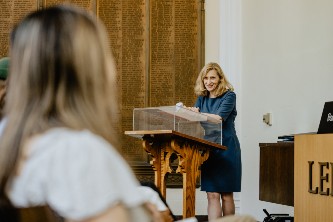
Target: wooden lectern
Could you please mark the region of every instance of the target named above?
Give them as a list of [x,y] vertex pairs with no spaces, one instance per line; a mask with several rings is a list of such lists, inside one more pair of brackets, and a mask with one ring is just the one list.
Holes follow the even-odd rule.
[[150,163],[152,165],[155,175],[155,184],[160,190],[165,199],[166,197],[166,174],[172,172],[170,165],[170,157],[174,152],[178,157],[178,166],[176,170],[177,173],[182,173],[183,177],[183,218],[194,217],[195,215],[195,195],[196,181],[200,174],[200,165],[209,157],[209,149],[227,149],[224,146],[191,136],[172,130],[142,130],[138,131],[125,131],[125,134],[131,136],[143,139],[142,145],[145,151],[151,155],[152,159]]

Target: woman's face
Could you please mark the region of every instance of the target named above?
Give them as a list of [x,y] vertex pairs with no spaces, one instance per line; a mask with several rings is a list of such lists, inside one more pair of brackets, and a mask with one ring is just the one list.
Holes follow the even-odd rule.
[[210,94],[210,95],[214,95],[214,93],[218,86],[220,79],[219,75],[218,75],[216,70],[212,69],[214,70],[210,70],[206,75],[203,80],[204,84],[205,87]]

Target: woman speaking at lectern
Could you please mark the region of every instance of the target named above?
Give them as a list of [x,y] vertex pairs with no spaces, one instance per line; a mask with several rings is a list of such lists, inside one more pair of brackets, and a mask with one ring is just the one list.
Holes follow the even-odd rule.
[[[225,76],[220,66],[216,63],[208,63],[203,68],[199,74],[194,88],[195,93],[198,97],[194,106],[189,109],[205,114],[217,119],[222,120],[222,145],[226,146],[228,150],[219,150],[215,149],[211,150],[208,160],[203,163],[201,170],[201,190],[207,192],[208,206],[208,217],[209,221],[227,215],[235,214],[235,208],[233,196],[233,192],[240,192],[241,188],[241,154],[240,145],[236,134],[234,122],[237,114],[236,107],[236,95],[233,91],[233,88]],[[220,143],[221,139],[219,135],[214,138],[210,138],[211,141]],[[222,205],[220,201],[222,199]]]

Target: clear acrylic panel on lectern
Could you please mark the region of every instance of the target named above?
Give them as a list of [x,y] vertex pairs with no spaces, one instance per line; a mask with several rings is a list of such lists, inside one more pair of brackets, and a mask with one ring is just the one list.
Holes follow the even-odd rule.
[[191,136],[210,141],[215,143],[222,144],[222,121],[201,113],[195,112],[180,106],[163,106],[159,107],[135,108],[133,112],[133,131],[148,130],[171,130],[175,131]]

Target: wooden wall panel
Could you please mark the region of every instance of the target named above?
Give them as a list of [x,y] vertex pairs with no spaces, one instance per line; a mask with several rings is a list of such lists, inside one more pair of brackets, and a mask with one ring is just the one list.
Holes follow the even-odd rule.
[[155,107],[158,106],[175,105],[174,91],[175,85],[175,70],[174,61],[175,57],[174,44],[174,30],[175,26],[174,5],[174,1],[151,0],[150,5],[151,18],[150,27],[151,28],[150,55],[151,59],[150,64],[150,93],[149,91],[150,99],[149,106]]
[[95,12],[93,9],[94,4],[96,0],[65,0],[67,1],[61,0],[44,0],[44,7],[48,7],[54,5],[60,4],[64,2],[76,5],[81,7],[87,10]]
[[0,58],[4,57],[9,56],[9,45],[10,33],[13,27],[19,20],[30,12],[37,9],[38,7],[38,0],[11,0],[13,1],[5,0],[0,0]]
[[203,61],[200,60],[201,50],[200,46],[201,38],[201,2],[190,0],[176,0],[172,1],[150,0],[151,22],[150,60],[150,106],[160,106],[173,105],[178,102],[181,101],[188,106],[194,105],[195,97],[193,90],[196,78],[200,70]]
[[[147,98],[146,81],[146,60],[148,28],[146,22],[147,19],[146,4],[145,0],[128,0],[122,2],[123,6],[122,15],[122,59],[121,63],[122,69],[121,90],[122,108],[121,112],[122,132],[133,129],[133,108],[143,107],[147,107],[146,98]],[[126,156],[130,156],[132,160],[141,160],[144,153],[139,147],[141,146],[141,142],[122,134],[122,148],[123,152]]]
[[110,43],[116,60],[118,75],[118,85],[120,94],[119,101],[121,102],[120,117],[121,121],[118,130],[121,138],[123,154],[129,159],[135,161],[146,160],[146,154],[140,149],[138,149],[141,145],[139,141],[124,135],[123,132],[127,130],[132,130],[133,126],[133,108],[138,107],[146,107],[147,92],[146,88],[147,62],[147,58],[146,54],[148,45],[148,35],[149,37],[147,19],[147,6],[145,0],[136,0],[118,1],[100,0],[97,5],[97,15],[104,23],[110,35]]
[[200,29],[201,19],[201,6],[199,1],[187,0],[175,0],[174,14],[175,18],[174,44],[175,54],[174,52],[175,57],[173,66],[175,67],[174,72],[175,77],[174,84],[174,92],[175,94],[174,101],[181,101],[188,106],[193,106],[195,97],[194,92],[194,86],[197,76],[201,69],[201,64],[205,61],[200,61],[200,42],[201,33]]
[[133,116],[133,109],[152,106],[160,106],[173,105],[180,101],[189,106],[194,105],[195,97],[193,90],[195,80],[203,64],[202,31],[203,0],[79,0],[0,0],[0,57],[8,55],[8,36],[12,25],[29,12],[39,8],[67,2],[77,5],[93,12],[105,25],[109,35],[110,45],[116,61],[120,108],[119,113],[120,122],[117,127],[118,135],[121,139],[121,151],[128,160],[136,162],[147,162],[147,154],[141,149],[141,142],[133,138],[123,135],[125,130],[132,130]]
[[[114,0],[100,0],[96,3],[97,7],[96,12],[97,16],[104,24],[108,33],[109,37],[109,41],[110,47],[115,58],[117,69],[117,85],[119,89],[118,92],[118,102],[122,105],[121,94],[122,67],[121,65],[122,57],[122,1]],[[117,135],[115,136],[121,137],[121,142],[123,141],[122,124],[121,120],[116,127],[116,131]],[[118,119],[121,119],[121,110],[123,107],[119,106],[118,114]]]

